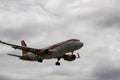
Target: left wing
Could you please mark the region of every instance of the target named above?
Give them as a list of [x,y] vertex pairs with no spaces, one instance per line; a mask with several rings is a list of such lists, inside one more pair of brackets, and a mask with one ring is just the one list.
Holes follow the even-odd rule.
[[4,42],[0,40],[0,43],[11,46],[11,47],[15,49],[24,50],[28,52],[31,52],[37,54],[38,51],[39,53],[40,49],[31,48],[29,47],[16,45]]

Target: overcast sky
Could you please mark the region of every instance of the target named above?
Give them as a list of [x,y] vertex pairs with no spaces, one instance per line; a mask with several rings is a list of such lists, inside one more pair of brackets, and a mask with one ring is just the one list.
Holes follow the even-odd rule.
[[58,60],[44,60],[42,64],[37,62],[30,62],[19,60],[18,58],[5,55],[8,53],[18,54],[21,55],[21,51],[12,49],[11,47],[1,44],[0,45],[0,80],[120,80],[120,0],[0,0],[0,40],[1,40],[19,45],[21,40],[26,40],[29,47],[38,48],[42,48],[58,42],[73,38],[80,39],[84,43],[84,47],[74,53],[80,52],[81,58],[82,59],[78,59],[72,62],[68,62],[60,59],[61,65],[62,66],[56,67],[54,63]]

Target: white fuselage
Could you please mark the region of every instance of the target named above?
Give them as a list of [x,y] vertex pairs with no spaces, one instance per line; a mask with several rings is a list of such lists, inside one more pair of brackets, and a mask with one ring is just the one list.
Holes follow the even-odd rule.
[[[83,43],[78,40],[70,40],[72,41],[67,41],[59,43],[58,42],[59,45],[51,50],[51,52],[41,57],[42,59],[46,59],[57,58],[61,57],[67,53],[72,52],[79,49],[83,46]],[[34,61],[37,60],[39,59],[37,58],[41,58],[32,53],[28,53],[29,58]],[[50,47],[52,47],[51,45]],[[56,45],[57,45],[57,44],[56,43]],[[49,48],[49,47],[48,46],[48,48]]]

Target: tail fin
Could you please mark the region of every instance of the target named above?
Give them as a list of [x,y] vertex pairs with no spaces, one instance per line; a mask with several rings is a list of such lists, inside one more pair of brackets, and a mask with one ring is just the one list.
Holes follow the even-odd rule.
[[[27,46],[24,40],[21,41],[21,46],[23,46],[27,47]],[[27,51],[23,50],[22,49],[22,54],[23,56],[28,53]]]

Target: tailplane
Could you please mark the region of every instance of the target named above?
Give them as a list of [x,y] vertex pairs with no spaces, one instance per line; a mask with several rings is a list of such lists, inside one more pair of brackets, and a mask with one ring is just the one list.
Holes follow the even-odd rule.
[[[27,46],[24,40],[21,41],[21,46],[27,47]],[[28,52],[24,50],[22,50],[22,54],[23,56],[27,54]]]
[[12,54],[8,54],[8,55],[21,58],[23,56]]

